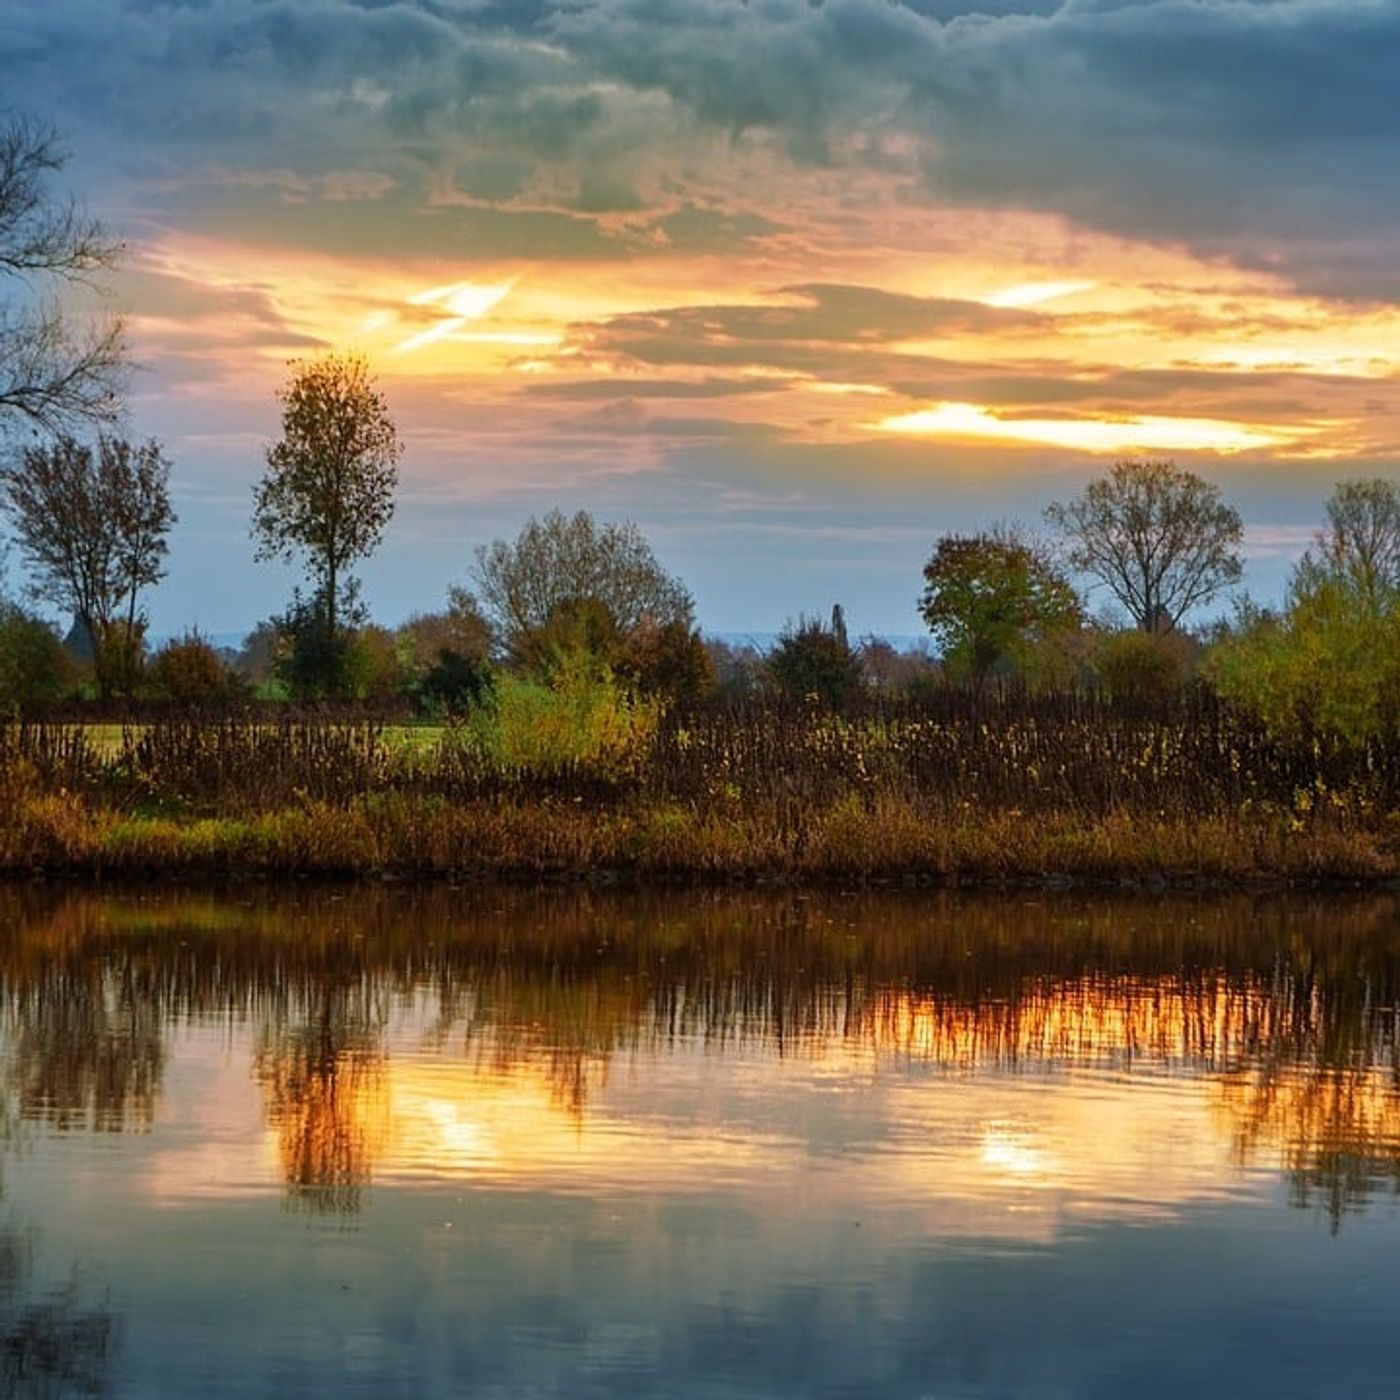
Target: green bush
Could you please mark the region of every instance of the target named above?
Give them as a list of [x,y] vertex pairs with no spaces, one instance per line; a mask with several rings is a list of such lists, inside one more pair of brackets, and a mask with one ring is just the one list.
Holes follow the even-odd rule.
[[12,604],[0,604],[0,709],[9,711],[60,698],[76,684],[76,667],[53,628]]
[[1284,614],[1248,613],[1233,633],[1215,645],[1203,661],[1202,673],[1223,697],[1255,715],[1283,739],[1322,735],[1354,744],[1395,732],[1400,723],[1400,594],[1369,595],[1341,580],[1328,580],[1298,588]]
[[1105,633],[1096,639],[1092,651],[1093,671],[1101,687],[1115,701],[1142,702],[1161,701],[1178,693],[1189,675],[1194,647],[1189,637],[1180,633],[1152,634],[1136,629]]
[[579,766],[596,770],[600,776],[621,778],[638,771],[645,760],[659,717],[660,703],[635,695],[605,668],[600,675],[595,657],[585,651],[559,657],[552,684],[504,675],[495,686],[492,702],[477,709],[466,724],[465,737],[508,771],[548,773]]

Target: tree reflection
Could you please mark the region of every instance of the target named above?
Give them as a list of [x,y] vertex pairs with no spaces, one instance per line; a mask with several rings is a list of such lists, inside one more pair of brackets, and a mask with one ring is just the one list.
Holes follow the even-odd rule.
[[[0,1392],[9,1400],[46,1400],[50,1397],[78,1395],[99,1396],[108,1392],[117,1338],[116,1318],[104,1304],[95,1304],[87,1298],[75,1268],[68,1279],[56,1286],[41,1290],[34,1281],[38,1232],[23,1230],[8,1220],[0,1222]],[[13,1141],[14,1124],[7,1115],[0,1123],[0,1155]]]
[[387,1132],[388,1116],[380,1039],[384,1014],[369,977],[350,980],[332,970],[301,990],[280,986],[266,1000],[255,1058],[255,1074],[263,1091],[267,1119],[276,1132],[283,1175],[292,1205],[324,1213],[351,1213],[359,1208],[361,1196]]
[[459,891],[439,889],[255,893],[240,906],[218,896],[163,895],[138,901],[29,890],[0,891],[0,1004],[10,1048],[5,1079],[22,1115],[54,1127],[112,1129],[148,1124],[161,1087],[164,1033],[185,1019],[257,1025],[255,1069],[291,1202],[314,1211],[353,1212],[394,1134],[385,1036],[394,1006],[412,1006],[413,1031],[445,1055],[497,1076],[543,1077],[558,1108],[583,1118],[619,1056],[664,1055],[680,1044],[785,1058],[842,1055],[956,1071],[1027,1071],[1085,1064],[1179,1068],[1214,1082],[1223,1129],[1242,1161],[1273,1157],[1288,1171],[1294,1202],[1341,1216],[1400,1179],[1400,1076],[1397,1072],[1400,930],[1397,901],[1246,897],[1158,901],[1067,896],[805,898],[792,895]]

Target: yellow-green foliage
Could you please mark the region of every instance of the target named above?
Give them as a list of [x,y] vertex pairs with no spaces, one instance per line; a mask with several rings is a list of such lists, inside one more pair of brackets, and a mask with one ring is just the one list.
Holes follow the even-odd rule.
[[1114,700],[1143,701],[1148,702],[1166,699],[1179,690],[1188,676],[1195,647],[1190,638],[1181,633],[1152,634],[1136,629],[1105,633],[1095,640],[1092,655],[1093,668],[1106,693]]
[[1257,715],[1272,732],[1286,738],[1317,734],[1357,744],[1394,730],[1400,701],[1400,598],[1368,597],[1342,583],[1329,581],[1296,593],[1289,610],[1282,617],[1264,616],[1253,619],[1233,637],[1216,645],[1203,663],[1203,673],[1223,697]]
[[633,694],[593,658],[576,651],[559,658],[550,684],[504,675],[497,684],[494,702],[475,711],[464,730],[466,740],[477,745],[506,771],[548,773],[578,767],[596,770],[601,777],[623,776],[637,772],[644,763],[660,714],[660,702]]

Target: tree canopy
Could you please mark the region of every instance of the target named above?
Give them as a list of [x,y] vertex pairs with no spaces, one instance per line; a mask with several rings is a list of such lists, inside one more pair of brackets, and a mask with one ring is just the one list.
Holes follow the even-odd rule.
[[3,508],[11,522],[22,553],[43,584],[46,599],[69,610],[94,642],[99,689],[105,694],[130,679],[142,620],[139,608],[139,593],[164,577],[168,533],[176,518],[168,493],[169,464],[159,443],[152,440],[140,445],[104,435],[94,447],[65,436],[48,445],[25,448],[0,474]]
[[58,433],[115,420],[123,361],[122,327],[114,318],[80,328],[60,305],[60,292],[93,280],[110,268],[118,249],[99,225],[54,191],[50,182],[66,161],[57,136],[48,126],[17,116],[0,125],[0,435],[18,420],[44,432]]
[[817,702],[837,709],[858,697],[863,683],[863,672],[859,653],[852,648],[844,631],[826,625],[818,618],[802,618],[785,628],[767,659],[767,670],[779,691],[792,699]]
[[329,354],[319,359],[294,364],[289,382],[280,393],[283,410],[282,438],[267,451],[267,470],[255,491],[253,529],[258,559],[303,557],[314,588],[313,606],[318,608],[329,638],[334,639],[341,622],[342,596],[350,583],[349,567],[376,549],[393,512],[393,497],[402,447],[383,395],[375,388],[367,363],[361,356]]
[[568,616],[577,616],[581,608],[603,609],[619,635],[625,637],[643,625],[693,627],[693,602],[684,584],[664,571],[638,527],[631,522],[599,524],[586,510],[569,517],[555,509],[539,519],[530,518],[512,543],[500,539],[478,550],[471,576],[480,608],[508,653],[517,658],[530,652],[533,638]]
[[1032,647],[1056,634],[1073,630],[1082,622],[1079,595],[1041,549],[1015,531],[1002,529],[973,535],[947,534],[940,539],[924,569],[925,588],[918,607],[948,664],[966,670],[979,685],[1003,658],[1020,663]]
[[1400,591],[1400,487],[1393,481],[1374,479],[1339,482],[1326,505],[1327,523],[1299,565],[1295,586],[1306,589],[1329,581],[1347,584],[1372,601],[1384,594]]
[[1239,548],[1244,532],[1239,514],[1221,501],[1219,488],[1168,460],[1117,461],[1106,475],[1090,483],[1075,501],[1050,505],[1045,517],[1068,537],[1070,566],[1102,582],[1143,632],[1171,631],[1191,609],[1207,602],[1242,576]]

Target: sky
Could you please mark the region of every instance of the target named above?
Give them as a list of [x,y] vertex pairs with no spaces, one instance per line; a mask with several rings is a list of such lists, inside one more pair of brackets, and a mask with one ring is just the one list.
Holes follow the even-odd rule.
[[166,579],[149,600],[153,633],[242,631],[285,604],[295,573],[253,561],[249,513],[290,362],[336,348],[368,355],[405,442],[397,510],[380,550],[362,569],[366,602],[385,623],[440,606],[481,545],[553,506],[639,522],[664,566],[688,583],[707,631],[765,632],[841,601],[854,633],[917,634],[921,568],[940,533],[1041,519],[1119,457],[1169,457],[1214,481],[1245,518],[1248,589],[1276,599],[1338,479],[1400,475],[1400,181],[1400,5],[1388,0],[283,0],[0,0],[5,107],[54,124],[71,154],[63,179],[126,245],[106,300],[127,319],[134,362],[127,432],[165,442],[178,514]]

